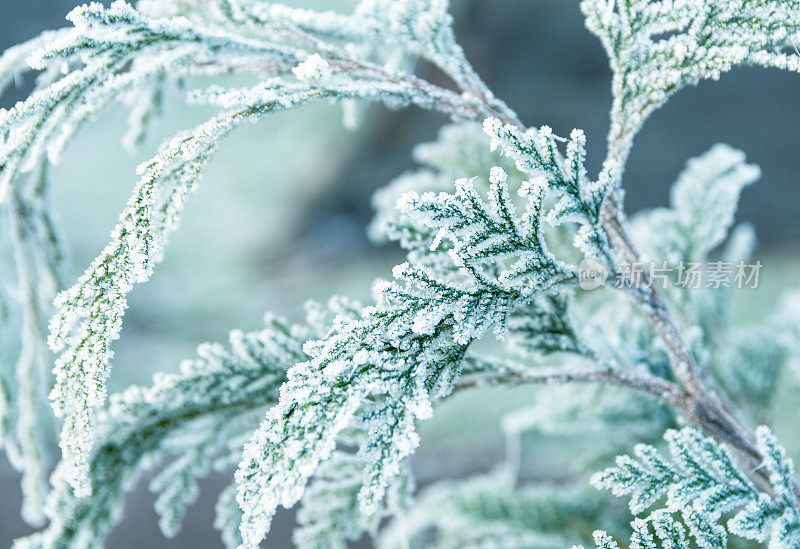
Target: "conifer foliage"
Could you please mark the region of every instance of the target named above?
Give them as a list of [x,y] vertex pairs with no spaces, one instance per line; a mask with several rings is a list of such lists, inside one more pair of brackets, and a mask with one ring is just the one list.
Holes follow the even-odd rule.
[[[681,89],[745,65],[800,70],[800,7],[794,0],[582,0],[587,29],[601,40],[613,72],[608,154],[596,177],[585,168],[586,136],[578,128],[562,139],[547,125],[529,128],[482,82],[457,43],[447,0],[360,0],[350,14],[296,8],[261,0],[140,1],[134,6],[121,0],[78,6],[67,16],[71,25],[14,47],[0,56],[0,91],[24,71],[39,71],[35,90],[26,99],[0,111],[0,235],[16,273],[12,283],[0,285],[0,338],[19,343],[16,360],[0,368],[0,445],[22,475],[24,518],[42,530],[17,542],[20,547],[97,547],[121,516],[125,494],[146,469],[161,469],[151,483],[163,533],[174,537],[209,468],[236,468],[233,483],[218,497],[216,525],[227,547],[255,548],[267,537],[275,511],[301,503],[294,539],[299,547],[339,548],[367,533],[383,546],[558,547],[580,542],[610,549],[629,538],[631,547],[725,547],[730,536],[783,548],[800,547],[800,489],[792,463],[768,427],[750,428],[769,415],[779,385],[800,355],[800,322],[789,308],[759,322],[759,330],[731,322],[732,291],[659,289],[647,275],[618,286],[628,266],[644,259],[670,265],[708,262],[727,238],[723,258],[745,260],[753,249],[752,231],[740,226],[729,235],[740,193],[760,174],[739,151],[721,143],[689,162],[673,188],[671,206],[626,220],[621,204],[624,168],[634,137],[648,116]],[[120,336],[130,290],[152,276],[191,194],[221,142],[239,126],[318,101],[342,105],[345,126],[356,127],[367,103],[435,110],[451,117],[434,141],[415,148],[420,169],[402,175],[376,194],[372,238],[399,243],[407,258],[373,286],[373,302],[365,306],[342,298],[308,306],[305,324],[293,326],[268,314],[263,330],[231,333],[230,345],[206,344],[175,373],[156,375],[152,387],[134,387],[108,397],[114,341]],[[76,281],[63,280],[63,241],[48,202],[48,173],[75,132],[120,99],[131,106],[125,145],[137,146],[163,107],[164,88],[178,81],[190,88],[185,100],[217,109],[210,119],[175,136],[138,168],[139,178],[107,244]],[[429,487],[415,500],[411,457],[421,442],[417,427],[449,395],[481,386],[557,383],[565,386],[503,419],[509,453],[495,473]],[[629,498],[630,517],[594,491],[583,473],[559,485],[520,485],[521,437],[529,431],[544,435],[599,432],[606,444],[571,460],[580,471],[636,444],[633,453],[590,479],[593,486]],[[430,83],[413,72],[416,58],[434,64],[451,81],[447,86]],[[47,484],[50,464],[43,435],[60,423],[60,459]],[[581,259],[606,272],[596,292],[581,291]],[[497,356],[475,354],[475,341],[492,338]],[[665,428],[669,456],[655,448]],[[43,410],[48,386],[55,420]]]
[[[632,513],[639,514],[651,507],[666,495],[666,507],[655,511],[645,518],[634,520],[631,542],[641,547],[658,547],[654,540],[687,548],[692,537],[700,548],[725,547],[728,533],[760,542],[768,541],[771,547],[793,547],[800,543],[800,518],[797,501],[793,492],[794,475],[792,461],[786,458],[784,449],[778,446],[769,428],[763,426],[755,430],[759,445],[767,459],[764,464],[773,495],[759,491],[733,461],[728,449],[688,427],[679,431],[669,430],[665,435],[672,458],[671,462],[664,459],[653,446],[639,444],[635,449],[636,459],[626,456],[617,457],[617,466],[594,475],[591,482],[599,488],[607,489],[618,496],[631,495],[629,504]],[[721,514],[737,509],[742,509],[726,522],[727,529],[718,523]],[[684,526],[674,520],[670,513],[680,512]],[[604,539],[605,535],[596,533],[597,538]]]

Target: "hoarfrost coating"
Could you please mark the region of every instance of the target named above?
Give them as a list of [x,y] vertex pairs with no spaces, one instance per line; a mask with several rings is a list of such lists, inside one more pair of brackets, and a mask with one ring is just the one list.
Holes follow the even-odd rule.
[[[265,538],[277,508],[303,504],[296,539],[303,546],[338,547],[393,520],[376,538],[389,546],[397,542],[398,522],[409,518],[402,543],[433,528],[444,546],[594,544],[613,549],[623,537],[638,547],[723,547],[729,534],[782,547],[799,547],[798,486],[791,463],[767,427],[750,428],[774,398],[779,377],[798,355],[798,319],[783,310],[754,329],[731,327],[730,293],[721,288],[657,287],[649,273],[616,288],[626,266],[646,261],[705,264],[730,231],[740,193],[760,175],[739,150],[721,144],[689,162],[673,188],[670,206],[627,219],[622,209],[623,170],[635,136],[649,115],[683,87],[719,78],[738,65],[800,70],[800,7],[790,0],[583,0],[586,25],[605,47],[613,77],[608,153],[596,177],[586,172],[586,135],[578,128],[562,139],[547,124],[530,129],[482,82],[455,39],[447,0],[361,0],[350,14],[300,9],[256,0],[142,1],[135,7],[119,0],[106,7],[96,2],[76,8],[67,16],[72,25],[9,49],[0,58],[0,89],[31,68],[41,72],[30,97],[0,112],[0,198],[17,274],[15,291],[0,297],[19,307],[21,352],[13,376],[0,376],[0,443],[23,476],[24,518],[44,529],[17,542],[28,547],[95,547],[119,518],[126,489],[159,456],[169,461],[153,482],[163,533],[173,537],[210,463],[239,464],[234,482],[218,500],[216,523],[227,546],[256,547]],[[376,193],[372,237],[399,242],[408,255],[387,280],[375,282],[373,303],[365,306],[342,299],[310,306],[306,324],[291,326],[270,316],[262,332],[231,332],[231,346],[203,345],[178,374],[159,375],[152,386],[107,396],[114,342],[120,335],[131,289],[151,278],[190,195],[222,140],[245,123],[321,101],[342,104],[348,126],[356,123],[366,102],[434,110],[451,117],[435,142],[418,146],[414,156],[423,166]],[[191,88],[186,101],[216,107],[213,118],[169,140],[137,171],[140,177],[105,247],[71,287],[62,281],[63,248],[47,204],[48,170],[78,130],[120,99],[132,104],[127,146],[137,145],[160,110],[164,85],[248,75],[248,86]],[[413,483],[408,460],[421,442],[417,428],[448,395],[485,384],[555,383],[567,384],[556,411],[535,405],[506,421],[510,455],[498,475],[432,489],[420,498],[424,516],[410,511]],[[617,435],[619,452],[637,443],[633,453],[593,480],[618,495],[632,495],[631,510],[649,515],[619,522],[580,490],[515,490],[515,439],[525,427],[563,431],[589,427]],[[57,353],[49,402],[62,423],[61,458],[47,488],[47,446],[38,435],[53,420],[36,412],[50,360],[44,342],[50,315],[48,346]],[[587,257],[608,271],[597,302],[580,295],[578,264]],[[746,228],[737,228],[723,251],[726,262],[746,261],[755,241]],[[437,86],[412,72],[418,57],[435,65],[451,82]],[[557,509],[602,527],[586,540],[585,531],[540,510]],[[490,333],[509,349],[500,356],[480,356],[472,345]],[[531,521],[474,509],[539,509]],[[672,463],[651,446],[666,430]],[[603,399],[588,393],[580,384],[602,385]],[[736,510],[737,514],[723,526],[722,513]],[[542,364],[556,354],[563,365]],[[453,505],[435,505],[443,493]]]

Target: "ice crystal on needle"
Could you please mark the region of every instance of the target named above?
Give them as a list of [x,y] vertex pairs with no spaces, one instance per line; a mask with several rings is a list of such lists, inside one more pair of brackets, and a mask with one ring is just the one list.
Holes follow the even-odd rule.
[[331,74],[331,70],[329,64],[318,54],[314,54],[291,70],[299,80],[312,84],[320,81]]

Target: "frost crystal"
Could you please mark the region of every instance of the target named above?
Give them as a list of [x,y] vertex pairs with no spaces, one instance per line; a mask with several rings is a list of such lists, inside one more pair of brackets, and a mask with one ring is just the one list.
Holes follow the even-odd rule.
[[298,79],[310,84],[319,82],[330,76],[332,71],[329,64],[318,54],[314,54],[297,66],[292,71]]

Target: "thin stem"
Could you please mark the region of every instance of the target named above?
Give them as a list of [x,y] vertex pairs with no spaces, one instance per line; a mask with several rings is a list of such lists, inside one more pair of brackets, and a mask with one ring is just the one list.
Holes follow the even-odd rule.
[[662,378],[645,373],[623,371],[606,363],[601,363],[596,367],[576,368],[548,367],[532,368],[510,361],[492,361],[476,357],[468,357],[467,361],[475,370],[487,370],[488,374],[465,375],[455,385],[455,390],[459,391],[482,386],[527,383],[545,384],[550,383],[597,383],[628,388],[652,397],[661,402],[680,409],[685,409],[689,402],[689,394],[680,387]]
[[384,82],[396,84],[404,83],[432,98],[436,99],[437,105],[441,110],[458,117],[468,116],[478,121],[491,117],[497,118],[505,123],[522,127],[521,123],[514,112],[507,108],[501,112],[487,102],[486,97],[473,94],[465,95],[435,85],[412,74],[397,73],[378,65],[346,58],[331,58],[328,63],[332,68],[341,72],[350,73],[358,73]]

